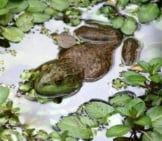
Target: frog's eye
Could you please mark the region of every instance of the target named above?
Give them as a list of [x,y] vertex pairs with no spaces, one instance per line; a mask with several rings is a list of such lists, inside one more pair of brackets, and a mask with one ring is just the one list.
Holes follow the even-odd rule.
[[56,77],[54,81],[56,85],[60,85],[62,83],[63,79],[62,77],[58,77],[57,79]]

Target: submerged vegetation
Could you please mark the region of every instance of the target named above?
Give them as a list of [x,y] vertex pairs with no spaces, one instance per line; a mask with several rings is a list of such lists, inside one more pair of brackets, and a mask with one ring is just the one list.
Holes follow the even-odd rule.
[[[132,87],[141,88],[145,90],[143,94],[139,95],[135,92],[124,90],[118,92],[112,97],[105,101],[93,99],[81,105],[76,112],[63,117],[53,126],[53,132],[49,133],[47,131],[30,128],[24,123],[21,122],[20,117],[20,108],[14,106],[14,102],[9,99],[10,88],[4,86],[0,86],[0,140],[5,141],[56,141],[54,140],[63,141],[76,141],[80,139],[87,140],[92,140],[98,131],[102,130],[106,130],[106,138],[113,137],[114,141],[162,141],[162,132],[161,134],[162,126],[162,58],[154,58],[148,62],[140,61],[137,63],[138,69],[132,69],[122,72],[120,76],[113,81],[114,87],[120,90],[121,88]],[[92,8],[95,4],[103,2],[106,3],[97,11],[110,21],[106,23],[121,31],[127,36],[132,36],[139,26],[139,24],[143,24],[148,23],[154,20],[158,20],[162,15],[161,8],[161,1],[143,0],[116,0],[113,4],[108,0],[82,0],[78,1],[74,0],[0,0],[0,46],[7,48],[10,42],[20,42],[26,33],[30,31],[36,24],[42,24],[52,18],[65,21],[64,22],[73,26],[79,25],[82,21],[82,13],[84,8]],[[120,115],[121,119],[121,124],[114,125],[110,127],[108,126],[112,116]],[[27,79],[31,77],[31,73],[25,72],[22,76],[23,79]],[[38,100],[43,103],[49,100],[38,96]],[[22,89],[27,91],[30,87],[29,83],[28,85],[23,85]],[[31,91],[30,98],[34,98],[34,91]],[[134,5],[133,10],[129,8]]]

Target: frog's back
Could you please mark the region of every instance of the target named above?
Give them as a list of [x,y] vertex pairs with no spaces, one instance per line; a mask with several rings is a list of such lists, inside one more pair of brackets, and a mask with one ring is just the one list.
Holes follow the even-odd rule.
[[[111,63],[112,49],[107,46],[108,45],[103,44],[98,45],[89,43],[84,43],[80,45],[76,45],[67,50],[60,55],[60,59],[64,59],[67,58],[72,60],[80,69],[84,70],[84,80],[87,81],[94,81],[98,79],[102,76],[110,69]],[[105,49],[108,48],[110,49]]]

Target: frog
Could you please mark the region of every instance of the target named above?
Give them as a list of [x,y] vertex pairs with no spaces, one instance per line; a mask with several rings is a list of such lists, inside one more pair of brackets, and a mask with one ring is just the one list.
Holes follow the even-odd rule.
[[58,101],[60,101],[64,98],[68,97],[77,93],[81,88],[84,82],[92,82],[101,79],[104,75],[108,73],[111,68],[112,64],[112,58],[114,50],[120,45],[123,39],[123,35],[121,31],[110,26],[95,24],[90,25],[83,25],[74,30],[74,37],[82,41],[81,43],[73,45],[73,46],[64,50],[59,53],[57,58],[50,61],[46,62],[39,66],[35,69],[32,69],[32,72],[37,72],[37,77],[32,80],[32,87],[36,90],[37,95],[51,99],[62,99]]

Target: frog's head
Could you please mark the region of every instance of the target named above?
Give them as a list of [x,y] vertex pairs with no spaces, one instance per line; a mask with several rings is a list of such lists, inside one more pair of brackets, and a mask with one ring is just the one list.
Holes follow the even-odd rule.
[[82,85],[83,79],[83,74],[81,70],[78,70],[78,67],[74,66],[74,64],[70,61],[66,59],[67,60],[54,60],[46,63],[42,65],[38,68],[39,72],[39,74],[37,78],[34,83],[34,87],[37,93],[42,96],[54,98],[57,97],[67,96],[76,91],[79,90]]

